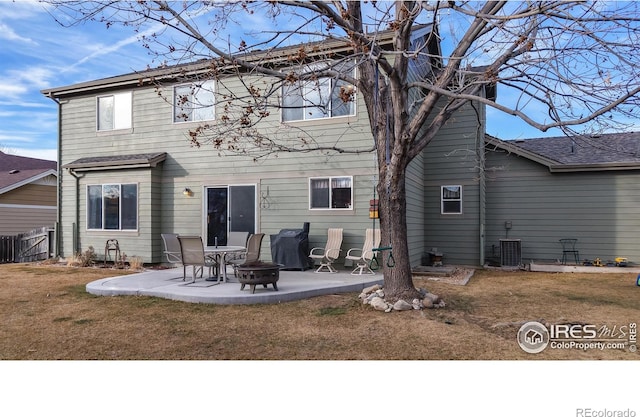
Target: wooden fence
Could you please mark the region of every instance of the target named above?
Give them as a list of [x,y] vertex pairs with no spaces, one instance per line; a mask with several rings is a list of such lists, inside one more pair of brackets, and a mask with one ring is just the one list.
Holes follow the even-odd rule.
[[11,236],[0,236],[0,263],[23,262],[32,262],[51,258],[54,239],[54,229],[47,227],[41,227],[19,235]]

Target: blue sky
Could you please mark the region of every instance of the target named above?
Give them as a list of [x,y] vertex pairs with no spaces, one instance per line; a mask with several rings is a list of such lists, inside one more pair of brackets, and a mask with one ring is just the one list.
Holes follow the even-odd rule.
[[[87,24],[65,28],[56,23],[43,6],[35,1],[13,1],[0,0],[0,74],[0,150],[19,155],[55,160],[57,141],[57,104],[40,93],[42,89],[56,87],[123,74],[146,68],[151,62],[151,58],[130,29],[118,27],[107,28],[101,24]],[[514,117],[500,114],[496,111],[488,110],[488,132],[505,139],[536,137],[558,134],[558,131],[544,134],[527,126]]]

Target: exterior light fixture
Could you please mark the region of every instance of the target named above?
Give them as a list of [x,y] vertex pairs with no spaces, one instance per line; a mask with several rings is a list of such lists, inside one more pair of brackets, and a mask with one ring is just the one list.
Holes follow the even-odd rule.
[[191,189],[187,187],[188,188],[184,188],[183,193],[186,196],[192,196],[193,193]]

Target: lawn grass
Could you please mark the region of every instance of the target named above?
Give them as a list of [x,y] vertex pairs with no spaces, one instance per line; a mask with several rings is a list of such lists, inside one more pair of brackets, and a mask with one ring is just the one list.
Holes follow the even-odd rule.
[[621,327],[640,320],[640,287],[635,286],[635,274],[562,274],[516,271],[479,270],[465,287],[416,277],[415,284],[443,297],[447,304],[444,309],[382,313],[360,303],[356,294],[329,295],[275,305],[221,305],[195,304],[150,297],[123,296],[117,297],[100,297],[85,292],[86,283],[123,272],[100,268],[78,268],[29,264],[0,265],[0,315],[4,318],[0,331],[0,360],[123,360],[128,359],[243,360],[256,359],[279,360],[398,360],[581,359],[638,360],[640,356],[627,350],[546,350],[538,354],[529,354],[521,350],[515,338],[521,322],[533,320],[549,323],[576,323]]

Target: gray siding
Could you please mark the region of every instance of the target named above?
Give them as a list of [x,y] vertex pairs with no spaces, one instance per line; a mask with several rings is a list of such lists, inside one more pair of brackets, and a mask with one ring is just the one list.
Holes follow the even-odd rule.
[[[479,252],[479,180],[477,150],[480,140],[483,140],[483,135],[479,136],[476,113],[469,105],[457,113],[440,132],[438,136],[428,145],[424,152],[425,176],[424,214],[425,218],[424,239],[425,250],[436,248],[444,254],[444,261],[449,264],[478,265],[480,261]],[[441,185],[462,185],[462,214],[441,214],[440,199]]]
[[[640,260],[640,243],[638,239],[640,220],[640,171],[614,171],[563,173],[550,173],[546,167],[526,159],[500,152],[488,152],[487,197],[487,246],[498,245],[501,238],[522,239],[522,251],[523,261],[554,261],[562,258],[562,248],[559,242],[560,238],[578,238],[577,248],[580,252],[580,258],[611,260],[618,256],[627,257],[632,261]],[[504,221],[512,221],[512,228],[507,232]]]

